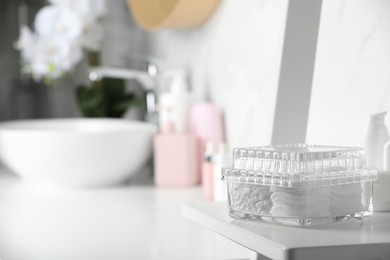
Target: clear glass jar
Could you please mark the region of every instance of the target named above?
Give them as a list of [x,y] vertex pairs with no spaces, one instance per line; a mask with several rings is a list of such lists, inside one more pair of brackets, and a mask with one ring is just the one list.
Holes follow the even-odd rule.
[[352,218],[358,218],[371,215],[372,211],[372,192],[373,182],[376,178],[376,171],[367,169],[363,150],[359,148],[319,146],[314,146],[299,144],[294,145],[274,146],[235,149],[233,168],[224,168],[222,174],[227,183],[228,193],[229,213],[233,218],[242,219],[257,219],[291,225],[305,226],[326,224]]

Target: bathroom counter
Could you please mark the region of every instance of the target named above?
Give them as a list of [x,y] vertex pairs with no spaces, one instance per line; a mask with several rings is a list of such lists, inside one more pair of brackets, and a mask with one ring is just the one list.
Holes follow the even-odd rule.
[[153,185],[150,177],[140,178],[125,186],[107,189],[70,191],[37,186],[20,180],[15,176],[0,169],[0,260],[94,260],[165,259],[169,260],[180,259],[193,260],[212,259],[237,259],[248,258],[249,254],[247,249],[236,244],[205,229],[201,229],[194,223],[182,217],[181,212],[182,204],[202,199],[200,187],[184,189],[157,189]]
[[262,256],[265,256],[273,259],[284,260],[301,260],[324,259],[342,260],[375,259],[390,259],[390,213],[375,213],[370,217],[363,221],[359,220],[354,220],[336,223],[325,227],[318,227],[302,228],[276,225],[260,222],[237,220],[232,219],[228,216],[226,203],[214,202],[194,202],[183,206],[183,215],[204,227],[205,227],[254,251],[259,253],[256,259],[269,259]]

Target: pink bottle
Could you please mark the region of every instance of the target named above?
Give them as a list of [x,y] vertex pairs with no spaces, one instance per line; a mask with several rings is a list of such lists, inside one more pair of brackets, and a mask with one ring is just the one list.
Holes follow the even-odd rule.
[[169,92],[160,94],[159,112],[160,126],[161,134],[155,136],[154,143],[154,152],[155,158],[154,162],[155,184],[160,187],[181,187],[199,184],[200,178],[197,169],[197,148],[196,139],[193,134],[188,133],[188,109],[191,103],[191,96],[188,89],[184,75],[174,72]]
[[224,125],[222,113],[220,109],[214,104],[209,102],[205,103],[201,103],[193,106],[190,111],[190,118],[189,122],[190,132],[197,138],[198,144],[197,167],[199,174],[201,171],[205,151],[206,142],[211,141],[214,145],[218,145],[224,141]]
[[196,138],[191,134],[160,134],[155,136],[154,141],[154,154],[155,158],[154,162],[155,184],[160,187],[181,187],[195,185],[199,182],[199,176],[196,171],[196,157],[197,153]]

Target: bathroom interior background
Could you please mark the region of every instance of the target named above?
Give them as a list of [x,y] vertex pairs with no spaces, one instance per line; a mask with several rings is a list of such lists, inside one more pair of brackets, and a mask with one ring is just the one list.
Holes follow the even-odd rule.
[[[227,138],[230,147],[261,145],[270,143],[275,102],[277,89],[283,37],[288,0],[222,0],[217,12],[205,26],[190,30],[173,30],[149,33],[142,30],[133,20],[124,0],[109,0],[108,5],[108,15],[106,19],[106,34],[103,53],[103,65],[125,66],[124,55],[145,55],[155,57],[163,69],[176,68],[183,68],[188,71],[191,86],[197,100],[209,98],[220,106],[225,114]],[[361,146],[363,130],[368,114],[390,109],[390,0],[323,0],[315,70],[308,125],[307,143]],[[10,119],[14,117],[10,107],[11,97],[15,91],[14,80],[18,78],[17,51],[13,50],[11,44],[16,40],[18,32],[16,19],[10,10],[17,11],[13,0],[0,2],[0,21],[3,33],[0,42],[0,56],[7,58],[0,60],[0,120]],[[71,109],[66,106],[60,109]]]

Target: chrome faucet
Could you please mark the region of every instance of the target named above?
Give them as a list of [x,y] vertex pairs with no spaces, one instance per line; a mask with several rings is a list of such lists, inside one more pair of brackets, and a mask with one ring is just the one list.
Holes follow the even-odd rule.
[[157,65],[153,63],[147,62],[144,70],[122,68],[112,67],[94,67],[89,70],[89,81],[97,81],[102,79],[106,77],[115,78],[119,79],[126,80],[134,79],[138,81],[143,88],[146,93],[146,114],[145,121],[157,124],[158,119],[157,110],[157,98],[156,94],[157,88],[157,78],[159,71],[159,69]]

